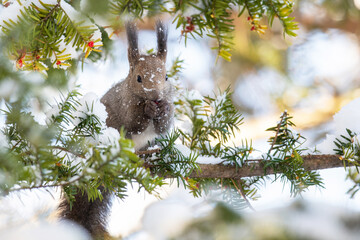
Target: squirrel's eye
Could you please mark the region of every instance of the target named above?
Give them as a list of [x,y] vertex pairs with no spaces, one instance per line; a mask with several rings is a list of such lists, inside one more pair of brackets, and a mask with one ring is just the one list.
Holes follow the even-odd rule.
[[137,82],[141,83],[142,81],[141,77],[138,75],[137,78]]
[[165,80],[167,81],[168,79],[168,75],[166,74]]

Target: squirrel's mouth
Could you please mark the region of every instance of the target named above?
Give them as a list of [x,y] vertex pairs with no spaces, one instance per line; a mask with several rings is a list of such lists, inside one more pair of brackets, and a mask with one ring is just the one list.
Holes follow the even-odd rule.
[[143,102],[148,101],[148,100],[152,101],[156,104],[158,105],[162,100],[162,99],[164,99],[157,95],[155,96],[145,96],[147,97],[142,96],[139,94],[140,95],[136,95],[138,96],[140,101]]
[[160,102],[163,98],[163,94],[162,94],[157,91],[152,91],[154,92],[149,92],[145,98],[149,100],[154,101],[156,104],[156,102]]

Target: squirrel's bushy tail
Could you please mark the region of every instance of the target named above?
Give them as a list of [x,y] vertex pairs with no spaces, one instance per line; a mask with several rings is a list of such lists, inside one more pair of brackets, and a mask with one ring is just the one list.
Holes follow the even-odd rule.
[[89,201],[88,196],[85,191],[83,194],[80,190],[75,196],[75,200],[72,205],[72,210],[70,207],[68,200],[63,197],[58,208],[60,218],[70,220],[77,223],[83,227],[92,235],[93,239],[110,239],[110,237],[106,230],[107,221],[108,215],[111,205],[111,194],[109,191],[105,191],[102,187],[98,189],[102,192],[103,200],[96,199],[93,201]]

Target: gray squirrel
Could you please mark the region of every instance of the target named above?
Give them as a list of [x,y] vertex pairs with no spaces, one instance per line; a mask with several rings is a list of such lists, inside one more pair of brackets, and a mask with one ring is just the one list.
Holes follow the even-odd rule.
[[132,138],[135,144],[135,149],[140,150],[147,146],[147,142],[152,142],[157,135],[164,134],[170,127],[172,122],[174,109],[172,101],[172,86],[167,78],[166,71],[167,39],[167,30],[162,22],[158,21],[156,25],[157,40],[158,50],[156,54],[146,55],[140,54],[138,48],[138,35],[134,24],[127,24],[126,28],[129,46],[128,51],[128,55],[130,66],[130,70],[126,79],[112,87],[102,98],[101,101],[106,107],[108,113],[108,117],[106,121],[107,126],[120,130],[123,125],[127,133],[127,137]]
[[[167,39],[167,29],[161,21],[156,22],[157,47],[158,49],[156,54],[146,55],[140,54],[138,47],[138,34],[134,23],[127,23],[126,28],[128,43],[128,57],[130,65],[129,73],[126,79],[116,84],[101,98],[101,102],[105,105],[108,113],[108,117],[106,121],[107,126],[120,130],[123,126],[127,133],[126,136],[134,141],[135,145],[135,150],[142,150],[158,136],[165,133],[171,127],[174,111],[174,107],[172,97],[172,86],[167,78],[166,71]],[[107,219],[111,204],[111,193],[100,186],[103,197],[102,202],[99,199],[89,202],[87,194],[80,191],[75,195],[75,199],[71,209],[67,200],[63,198],[59,206],[60,214],[61,218],[71,220],[81,225],[91,234],[94,239],[111,239],[106,230]]]

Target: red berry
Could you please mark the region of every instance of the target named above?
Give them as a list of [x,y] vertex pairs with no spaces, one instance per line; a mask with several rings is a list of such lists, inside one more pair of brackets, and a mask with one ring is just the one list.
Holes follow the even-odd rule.
[[6,9],[10,4],[10,2],[8,2],[3,5]]
[[255,26],[252,26],[251,31],[254,31],[255,30]]
[[154,101],[154,103],[158,105],[159,103],[159,101]]
[[89,47],[92,48],[94,47],[94,42],[92,41],[91,40],[88,44]]
[[250,15],[247,19],[249,22],[251,19]]
[[23,60],[21,59],[19,59],[18,62],[19,67],[21,68],[23,65]]
[[61,61],[59,59],[56,63],[56,65],[60,65],[61,63]]
[[196,188],[199,188],[200,186],[200,184],[198,183],[196,183]]
[[191,23],[192,19],[191,17],[185,17],[187,18],[187,22],[190,23]]
[[186,26],[186,31],[188,32],[192,32],[194,29],[195,28],[193,24],[190,24],[192,25]]
[[36,59],[40,59],[40,56],[38,55],[37,54]]

